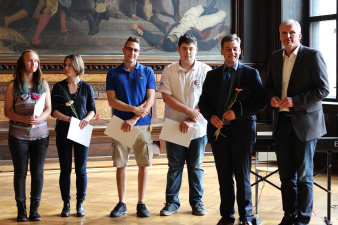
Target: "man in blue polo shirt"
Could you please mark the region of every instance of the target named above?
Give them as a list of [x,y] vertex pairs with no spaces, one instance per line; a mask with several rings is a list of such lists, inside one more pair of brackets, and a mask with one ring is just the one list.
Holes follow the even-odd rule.
[[[152,69],[138,63],[137,59],[140,53],[140,42],[138,38],[133,37],[129,37],[122,49],[124,56],[124,61],[121,65],[110,70],[107,75],[106,82],[106,88],[109,105],[113,108],[114,115],[125,121],[120,128],[125,132],[129,132],[134,125],[141,131],[136,141],[133,146],[135,156],[139,169],[138,176],[139,188],[138,193],[137,216],[142,217],[146,217],[151,216],[144,203],[144,198],[146,189],[148,174],[148,168],[152,163],[152,159],[153,155],[151,147],[152,141],[149,129],[151,122],[150,110],[154,102],[156,89],[154,73]],[[127,210],[125,202],[126,184],[126,169],[130,148],[113,139],[113,154],[114,166],[117,166],[116,174],[119,202],[112,211],[110,217],[118,217],[127,214]]]

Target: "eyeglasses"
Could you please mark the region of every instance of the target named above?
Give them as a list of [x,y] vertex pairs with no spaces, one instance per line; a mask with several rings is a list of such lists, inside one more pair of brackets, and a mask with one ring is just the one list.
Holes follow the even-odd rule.
[[137,53],[141,50],[137,49],[136,49],[129,47],[125,47],[124,49],[129,52],[135,51],[133,52]]

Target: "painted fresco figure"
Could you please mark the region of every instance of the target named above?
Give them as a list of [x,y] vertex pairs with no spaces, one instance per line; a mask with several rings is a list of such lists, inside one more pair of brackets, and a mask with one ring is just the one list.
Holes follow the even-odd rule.
[[25,18],[31,15],[33,19],[34,18],[37,19],[39,18],[41,9],[43,8],[45,4],[45,0],[36,0],[32,1],[28,0],[19,1],[22,8],[13,14],[9,16],[4,16],[3,19],[4,27],[7,28],[12,22],[20,20]]
[[[48,24],[51,18],[55,15],[58,10],[59,5],[59,1],[63,2],[62,3],[61,5],[65,5],[70,7],[71,3],[71,0],[65,0],[67,1],[62,0],[46,0],[46,6],[43,12],[44,13],[40,15],[37,26],[36,26],[34,34],[31,41],[31,44],[37,46],[40,44],[40,37],[42,33]],[[60,14],[60,21],[61,29],[60,34],[65,34],[69,32],[69,31],[66,25],[66,15],[65,11],[66,10],[61,7],[59,12]]]
[[[151,46],[158,47],[163,50],[168,51],[175,51],[178,39],[182,35],[187,33],[196,37],[198,41],[205,39],[210,35],[211,30],[207,30],[212,28],[219,24],[223,23],[226,16],[225,11],[214,8],[215,0],[207,7],[200,5],[195,6],[186,11],[184,15],[179,24],[173,26],[169,33],[165,35],[155,34],[145,29],[142,25],[132,24],[131,28],[136,31],[138,35],[143,37]],[[218,35],[208,41],[200,42],[199,49],[202,50],[207,50],[213,47],[220,39],[224,35],[226,31],[224,29],[222,35]]]
[[107,7],[106,0],[95,0],[95,5],[94,9],[87,17],[89,29],[88,35],[92,36],[98,33],[99,31],[99,26],[102,20],[102,19],[107,20],[109,20],[109,16],[110,17],[121,19],[121,15],[118,9],[117,8],[113,8]]

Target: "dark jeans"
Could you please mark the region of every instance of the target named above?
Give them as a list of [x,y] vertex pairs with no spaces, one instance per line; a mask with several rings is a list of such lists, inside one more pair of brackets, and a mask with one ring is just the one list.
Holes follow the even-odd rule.
[[237,202],[240,219],[242,221],[252,221],[253,217],[252,212],[251,187],[250,179],[251,163],[251,156],[253,145],[253,143],[234,143],[224,138],[220,135],[217,141],[212,141],[212,150],[214,155],[220,188],[220,194],[221,198],[220,211],[222,217],[235,222],[235,215],[234,217],[235,210],[234,206],[235,198],[235,190],[233,178],[235,175],[237,191]]
[[196,203],[202,203],[203,191],[203,185],[204,171],[202,167],[203,159],[204,155],[205,147],[207,140],[206,136],[192,140],[188,148],[170,142],[166,142],[166,145],[169,169],[167,175],[166,198],[166,202],[175,204],[178,209],[180,206],[180,204],[178,196],[182,181],[182,175],[184,167],[185,161],[187,164],[188,175],[189,189],[189,200],[191,207],[194,207]]
[[309,141],[302,141],[298,139],[292,127],[291,121],[288,117],[280,115],[275,136],[276,142],[276,152],[280,177],[281,183],[281,188],[283,207],[284,212],[286,217],[297,217],[297,221],[307,224],[309,223],[311,217],[313,204],[313,159],[316,147],[317,139]]
[[68,201],[71,199],[70,192],[71,182],[72,160],[72,150],[74,145],[74,157],[75,163],[76,181],[77,195],[77,199],[81,201],[85,200],[87,185],[87,174],[86,169],[88,152],[89,148],[77,143],[70,140],[64,135],[57,134],[56,138],[56,142],[59,158],[61,172],[60,173],[60,177],[59,182],[62,199],[64,201]]
[[26,199],[25,188],[27,171],[28,169],[28,160],[30,160],[31,188],[31,199],[40,201],[43,184],[43,180],[44,166],[45,158],[48,147],[49,141],[49,137],[36,140],[32,141],[18,139],[9,135],[8,143],[12,158],[14,169],[14,183],[15,197],[16,201],[20,201],[24,202]]

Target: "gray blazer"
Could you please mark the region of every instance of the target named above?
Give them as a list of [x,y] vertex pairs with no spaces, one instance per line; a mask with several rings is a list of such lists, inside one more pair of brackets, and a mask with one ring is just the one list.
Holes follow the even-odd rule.
[[[326,134],[326,129],[322,106],[322,101],[329,93],[329,88],[327,70],[326,65],[320,52],[316,50],[300,45],[300,46],[293,69],[291,74],[287,92],[287,96],[292,98],[294,107],[290,108],[291,120],[293,128],[298,138],[303,141],[309,141],[320,137]],[[270,104],[271,97],[276,96],[281,97],[283,62],[283,49],[272,54],[268,69],[266,84],[266,92],[267,98]],[[278,113],[278,109],[274,109],[274,133],[277,129]]]

